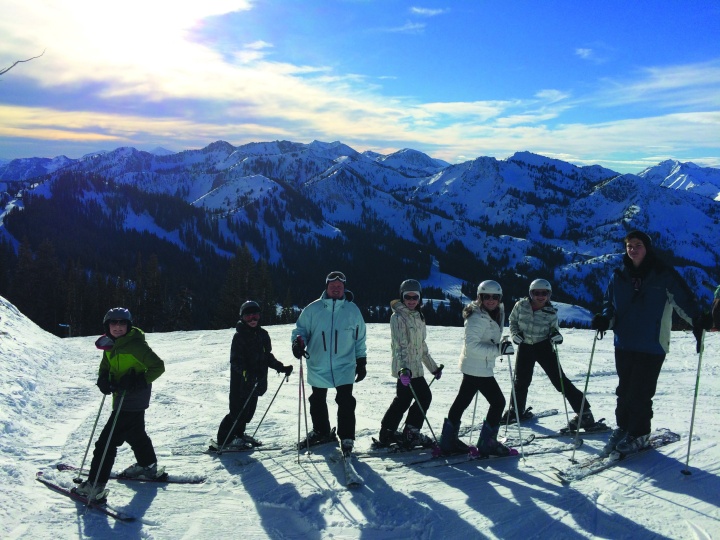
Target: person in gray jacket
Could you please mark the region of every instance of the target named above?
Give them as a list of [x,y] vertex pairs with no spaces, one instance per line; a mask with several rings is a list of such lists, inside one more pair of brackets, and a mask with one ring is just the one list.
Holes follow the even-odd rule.
[[[536,279],[529,285],[529,297],[520,299],[515,305],[509,317],[509,324],[513,342],[518,346],[515,367],[514,393],[516,398],[520,421],[531,419],[533,414],[526,408],[528,391],[532,381],[535,364],[539,364],[545,372],[556,390],[564,394],[576,415],[567,426],[572,430],[589,427],[596,423],[586,399],[583,407],[583,393],[574,386],[561,369],[553,347],[562,343],[563,338],[559,331],[557,310],[550,301],[552,290],[551,284],[546,279]],[[502,418],[504,423],[517,421],[516,411],[511,406]],[[583,413],[580,421],[579,417],[581,408]]]
[[[419,445],[429,447],[433,445],[432,439],[421,433],[420,429],[432,400],[432,393],[424,376],[423,365],[439,380],[442,372],[430,354],[426,342],[426,327],[423,314],[420,309],[422,288],[417,280],[407,279],[400,286],[400,299],[393,300],[390,305],[393,312],[390,319],[392,359],[391,366],[391,374],[396,380],[396,396],[382,419],[379,440],[380,444],[384,446],[394,443],[410,448]],[[402,433],[396,433],[404,413],[408,412],[405,425]]]

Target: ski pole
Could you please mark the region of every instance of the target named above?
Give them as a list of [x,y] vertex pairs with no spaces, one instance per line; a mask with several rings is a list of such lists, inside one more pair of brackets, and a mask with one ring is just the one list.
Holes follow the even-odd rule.
[[[514,379],[510,358],[510,354],[508,352],[508,364],[510,379],[512,385],[511,390],[511,396],[516,414],[516,419],[518,430],[518,434],[520,443],[521,453],[522,458],[525,459],[524,451],[524,447],[521,428],[520,423],[520,415],[517,403],[517,399],[515,390]],[[509,423],[509,414],[508,416],[508,425]],[[507,425],[506,428],[507,431]]]
[[77,477],[72,480],[76,483],[80,483],[82,480],[81,476],[92,441],[94,436],[101,412],[102,412],[107,395],[104,394],[95,420],[89,440]]
[[282,378],[281,382],[272,399],[254,431],[252,437],[254,437],[263,421],[270,409],[284,382],[288,380],[289,376],[288,374]]
[[[94,497],[97,484],[106,456],[108,449],[109,448],[116,425],[127,390],[123,390],[117,407],[114,411],[114,416],[113,421],[98,468],[91,490],[91,496]],[[86,507],[86,512],[91,503],[91,497],[88,497],[88,501]]]
[[251,391],[246,399],[242,408],[225,438],[222,444],[218,449],[216,453],[220,455],[232,433],[233,433],[236,426],[243,414],[258,385],[258,381],[256,381]]
[[692,412],[689,434],[688,441],[688,448],[686,460],[686,467],[681,472],[685,475],[691,475],[692,473],[689,469],[690,454],[693,431],[697,401],[699,386],[703,354],[704,350],[704,343],[705,331],[703,330],[701,337],[700,348],[695,388]]
[[472,441],[472,437],[474,430],[475,420],[476,416],[476,412],[478,397],[478,393],[476,390],[475,396],[473,412],[471,424],[469,433],[468,442],[471,443]]
[[307,408],[305,400],[305,393],[303,373],[303,358],[302,355],[300,359],[299,378],[299,397],[298,420],[298,429],[297,458],[298,464],[300,460],[301,414],[304,410],[306,439],[306,455],[310,455],[310,445],[307,418]]
[[598,340],[602,339],[603,335],[598,329],[594,338],[586,377],[581,405],[578,415],[578,423],[575,436],[573,452],[570,460],[572,463],[576,463],[574,456],[579,444],[580,424],[584,411],[585,404],[588,385],[596,344]]
[[564,384],[563,377],[563,371],[560,362],[558,348],[556,343],[552,343],[554,348],[557,361],[558,371],[559,376],[560,380],[561,391],[566,415],[566,421],[569,425],[569,416],[567,406],[567,402],[565,394]]
[[421,412],[435,441],[436,446],[439,446],[437,439],[423,408],[419,401],[419,400],[411,382],[410,381],[408,385],[413,395],[416,404]]

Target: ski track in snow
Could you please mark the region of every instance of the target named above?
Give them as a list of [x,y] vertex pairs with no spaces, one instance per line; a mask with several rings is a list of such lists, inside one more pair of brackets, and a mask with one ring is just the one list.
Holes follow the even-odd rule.
[[[657,538],[700,539],[720,537],[720,381],[714,375],[719,371],[720,333],[707,334],[690,462],[691,476],[681,475],[687,455],[688,435],[698,359],[692,334],[676,332],[659,382],[653,427],[667,427],[682,436],[681,441],[564,487],[552,479],[551,467],[569,465],[572,452],[531,456],[526,459],[484,460],[437,468],[385,467],[414,459],[410,456],[360,457],[354,463],[366,485],[354,490],[346,489],[343,467],[333,443],[314,449],[309,457],[292,450],[298,430],[298,364],[289,352],[291,325],[268,327],[277,358],[296,367],[288,383],[270,373],[268,389],[247,432],[252,433],[278,387],[278,395],[257,435],[268,446],[281,446],[287,450],[213,456],[201,453],[227,410],[231,330],[147,334],[148,342],[166,363],[167,372],[153,385],[153,401],[145,419],[161,464],[175,477],[206,476],[204,484],[154,484],[109,482],[111,507],[139,518],[135,523],[119,523],[50,491],[33,479],[38,469],[65,487],[71,487],[74,473],[54,470],[58,461],[80,466],[102,397],[94,385],[100,354],[93,346],[95,337],[60,339],[43,332],[0,297],[0,504],[0,532],[3,538],[133,538],[162,539],[223,537],[313,539],[336,538]],[[394,381],[389,372],[389,325],[371,324],[368,330],[368,378],[354,387],[357,400],[357,449],[367,449],[394,394]],[[429,327],[428,346],[436,361],[446,366],[442,379],[434,382],[429,419],[437,437],[462,378],[456,366],[462,339],[462,328]],[[595,414],[614,426],[615,378],[611,332],[597,344],[587,393]],[[581,390],[584,386],[593,336],[591,331],[565,329],[560,355],[566,373]],[[565,408],[541,369],[536,369],[528,403],[537,411],[557,407],[559,415],[542,418],[529,426],[538,434],[552,432],[565,424]],[[606,436],[585,437],[585,444],[574,453],[577,460],[599,453]],[[506,359],[496,364],[496,375],[505,393],[510,389]],[[114,469],[120,470],[135,461],[126,444],[120,448]],[[480,397],[475,422],[480,422],[488,407]],[[99,431],[109,415],[109,399],[98,424]],[[332,389],[327,400],[332,418],[336,412]],[[463,424],[471,423],[472,404],[463,417]]]

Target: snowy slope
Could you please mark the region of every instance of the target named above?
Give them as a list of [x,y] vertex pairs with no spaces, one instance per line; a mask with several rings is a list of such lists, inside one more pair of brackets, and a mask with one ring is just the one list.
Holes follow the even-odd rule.
[[[682,435],[682,441],[565,488],[550,478],[551,465],[568,465],[569,453],[428,469],[405,467],[387,469],[400,460],[362,458],[356,465],[366,484],[353,492],[344,488],[342,467],[330,459],[335,450],[326,448],[298,463],[295,452],[273,452],[215,457],[201,454],[181,455],[200,450],[226,414],[231,330],[147,334],[148,341],[166,362],[167,372],[156,382],[146,424],[161,461],[172,475],[207,475],[204,485],[111,484],[110,504],[140,519],[134,523],[119,523],[81,507],[34,481],[38,469],[69,487],[72,474],[54,472],[53,465],[60,461],[80,464],[102,396],[93,384],[100,356],[91,337],[60,340],[40,330],[4,300],[0,299],[0,534],[4,538],[317,538],[665,538],[682,539],[711,538],[720,536],[720,429],[719,334],[707,336],[690,464],[694,475],[683,477],[698,357],[692,335],[676,332],[655,399],[655,427],[668,427]],[[357,448],[366,449],[395,390],[389,371],[389,326],[369,325],[368,378],[357,386]],[[284,384],[271,374],[268,393],[260,400],[252,431],[277,389],[279,394],[258,433],[267,445],[287,447],[296,439],[298,426],[298,371]],[[456,365],[463,329],[431,326],[427,342],[437,362],[447,365],[442,379],[434,383],[429,419],[437,436],[461,380]],[[597,417],[613,418],[615,377],[611,335],[596,343],[588,396]],[[591,331],[566,329],[559,355],[569,377],[582,389],[594,340]],[[561,415],[544,418],[532,427],[539,433],[561,427],[565,421],[564,406],[541,370],[537,370],[528,401],[536,410],[559,408]],[[291,326],[268,327],[278,358],[298,365],[289,352]],[[588,437],[575,458],[596,454],[603,437]],[[116,470],[133,463],[132,451],[123,445],[116,462]],[[509,389],[507,362],[501,362],[496,373],[504,391]],[[478,420],[487,408],[480,398]],[[470,423],[472,406],[462,420]],[[330,391],[330,414],[336,410]]]

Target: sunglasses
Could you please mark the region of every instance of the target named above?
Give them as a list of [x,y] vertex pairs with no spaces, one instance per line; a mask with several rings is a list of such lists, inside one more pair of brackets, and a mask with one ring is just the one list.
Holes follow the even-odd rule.
[[247,321],[258,321],[260,318],[260,313],[255,312],[257,313],[248,313],[243,315],[243,319]]
[[346,276],[343,273],[338,271],[334,271],[329,274],[326,278],[326,284],[330,283],[330,282],[338,280],[345,284],[346,280]]
[[481,299],[484,300],[495,300],[499,301],[501,299],[501,295],[499,294],[481,294]]
[[405,295],[402,297],[406,300],[413,301],[418,301],[420,297],[419,295]]
[[543,290],[537,290],[532,292],[533,296],[546,297],[550,295],[549,291]]
[[125,325],[129,322],[126,320],[111,319],[113,320],[108,320],[109,325]]

